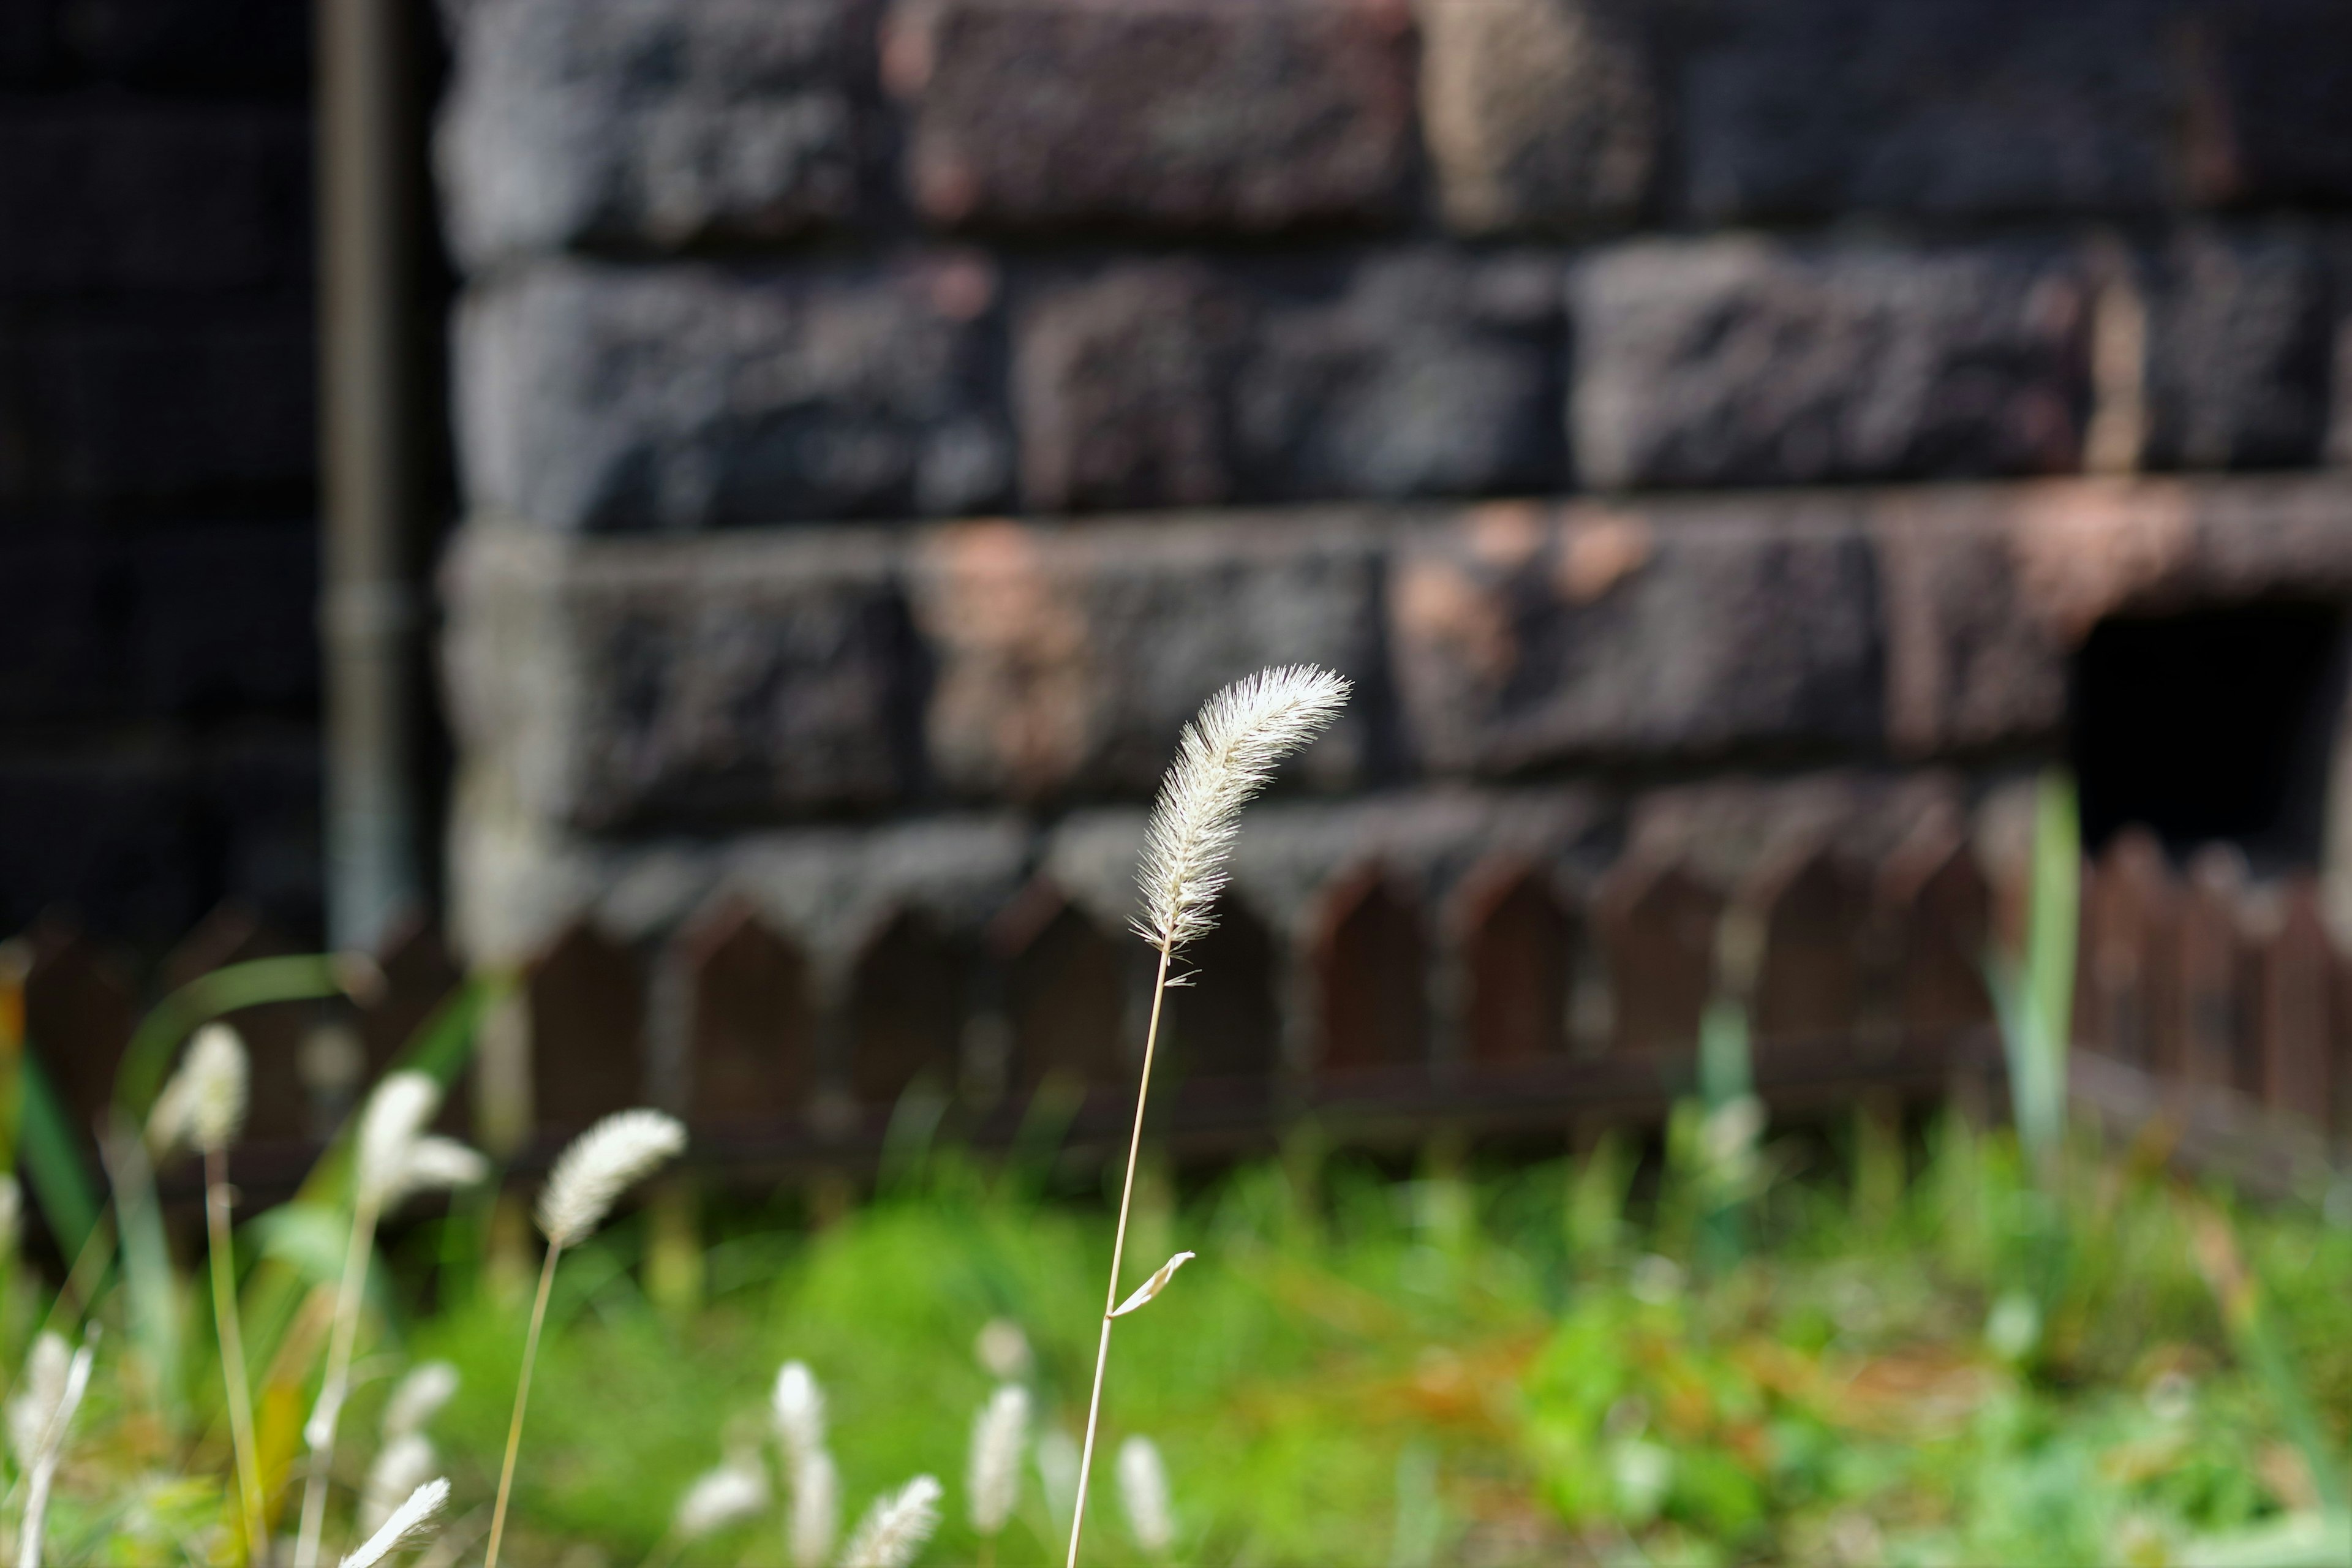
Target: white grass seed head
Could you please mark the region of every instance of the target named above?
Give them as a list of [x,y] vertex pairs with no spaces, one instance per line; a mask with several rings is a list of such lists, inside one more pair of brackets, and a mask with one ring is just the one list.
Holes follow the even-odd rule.
[[16,1390],[7,1407],[8,1438],[20,1470],[29,1471],[39,1458],[44,1438],[67,1393],[72,1353],[66,1341],[54,1331],[44,1331],[36,1339],[19,1374]]
[[794,1359],[784,1363],[778,1373],[772,1395],[772,1411],[776,1428],[789,1458],[793,1459],[823,1448],[825,1434],[825,1403],[822,1388],[805,1363]]
[[562,1249],[583,1240],[602,1223],[619,1194],[685,1148],[686,1130],[675,1118],[656,1110],[637,1109],[609,1115],[579,1136],[558,1158],[539,1204],[538,1221],[551,1245]]
[[898,1490],[877,1499],[860,1521],[841,1558],[842,1568],[907,1568],[937,1528],[942,1487],[934,1477],[920,1474]]
[[1005,1527],[1017,1503],[1030,1416],[1030,1401],[1026,1389],[1010,1382],[998,1387],[975,1418],[968,1465],[967,1486],[970,1520],[976,1533],[992,1538]]
[[821,1446],[790,1458],[791,1502],[787,1522],[787,1546],[794,1568],[822,1568],[831,1552],[839,1531],[839,1483],[837,1470],[829,1454]]
[[991,1319],[977,1333],[974,1347],[975,1357],[983,1370],[1000,1382],[1024,1382],[1034,1370],[1034,1355],[1027,1338],[1017,1323],[1007,1318]]
[[1119,1493],[1131,1533],[1139,1547],[1154,1557],[1164,1555],[1174,1542],[1175,1530],[1165,1468],[1157,1447],[1148,1436],[1131,1436],[1121,1444],[1117,1465]]
[[362,1531],[373,1536],[409,1496],[433,1478],[438,1467],[436,1454],[431,1442],[420,1433],[410,1432],[389,1440],[377,1455],[365,1476],[358,1515]]
[[435,1360],[419,1363],[404,1377],[387,1402],[380,1428],[386,1442],[418,1432],[455,1395],[460,1384],[459,1373],[449,1362]]
[[179,1066],[159,1096],[151,1113],[147,1130],[149,1146],[159,1153],[184,1145],[204,1154],[226,1149],[234,1142],[244,1121],[247,1101],[249,1068],[246,1049],[235,1029],[216,1021],[197,1030]]
[[429,1531],[446,1501],[450,1489],[446,1479],[436,1479],[418,1487],[362,1546],[341,1559],[340,1568],[373,1568],[402,1547],[419,1542]]
[[410,1152],[438,1109],[443,1094],[440,1087],[431,1077],[417,1071],[401,1071],[388,1075],[371,1095],[362,1116],[355,1158],[355,1184],[362,1200],[389,1206],[388,1194],[398,1182]]
[[1164,777],[1148,823],[1139,879],[1143,909],[1134,929],[1153,945],[1171,952],[1213,927],[1213,903],[1224,886],[1242,808],[1268,783],[1277,763],[1326,729],[1349,698],[1349,682],[1316,666],[1299,665],[1265,669],[1217,691],[1181,732],[1177,756]]
[[735,1455],[697,1478],[679,1502],[674,1519],[674,1530],[685,1541],[698,1540],[759,1515],[769,1507],[770,1487],[766,1469],[756,1455],[749,1452]]

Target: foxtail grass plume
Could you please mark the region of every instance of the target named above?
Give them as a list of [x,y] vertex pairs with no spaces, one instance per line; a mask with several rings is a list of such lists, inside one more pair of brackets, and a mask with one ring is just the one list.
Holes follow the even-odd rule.
[[387,1443],[417,1433],[456,1394],[460,1384],[459,1373],[450,1363],[436,1360],[419,1363],[404,1377],[386,1404],[381,1421],[381,1431]]
[[478,1152],[455,1140],[427,1135],[424,1131],[440,1106],[443,1089],[429,1075],[404,1070],[387,1077],[369,1099],[358,1139],[355,1187],[359,1202],[386,1212],[419,1192],[474,1184],[488,1176],[488,1162]]
[[562,1249],[585,1239],[602,1223],[621,1194],[686,1147],[686,1130],[675,1118],[656,1110],[637,1109],[609,1115],[577,1138],[557,1160],[537,1209],[540,1226],[552,1246]]
[[150,1147],[160,1154],[183,1145],[206,1154],[227,1149],[241,1129],[247,1105],[249,1069],[246,1048],[233,1027],[218,1022],[205,1025],[196,1032],[181,1064],[160,1094],[151,1112],[146,1133]]
[[837,1470],[829,1454],[821,1446],[787,1460],[791,1487],[791,1500],[786,1527],[787,1547],[794,1568],[822,1568],[831,1553],[839,1531],[839,1483]]
[[1082,1457],[1078,1441],[1060,1426],[1051,1426],[1042,1433],[1035,1443],[1034,1461],[1047,1509],[1058,1530],[1066,1527],[1075,1510]]
[[446,1502],[450,1489],[446,1479],[436,1479],[418,1487],[362,1546],[341,1559],[340,1568],[373,1568],[404,1547],[420,1542]]
[[696,1479],[681,1500],[674,1516],[673,1530],[681,1541],[696,1541],[751,1519],[766,1510],[771,1497],[766,1469],[755,1454],[736,1454]]
[[68,1356],[62,1338],[46,1331],[37,1340],[24,1373],[24,1388],[9,1407],[10,1438],[23,1466],[25,1496],[16,1557],[18,1568],[40,1568],[50,1487],[64,1450],[73,1417],[88,1386],[94,1353],[88,1340]]
[[1010,1383],[999,1386],[975,1418],[968,1465],[967,1486],[970,1520],[976,1533],[985,1538],[995,1537],[1007,1524],[1018,1500],[1023,1454],[1026,1447],[1031,1404],[1026,1389]]
[[1172,952],[1213,927],[1213,903],[1223,888],[1242,809],[1269,781],[1277,763],[1327,729],[1349,697],[1349,682],[1318,667],[1299,665],[1266,669],[1219,690],[1181,734],[1178,756],[1163,780],[1149,821],[1139,879],[1144,912],[1134,923],[1137,932],[1165,952]]
[[975,1338],[974,1355],[984,1371],[1000,1382],[1016,1383],[1025,1381],[1034,1370],[1034,1355],[1027,1338],[1018,1324],[1006,1318],[993,1318],[984,1324]]
[[1109,1314],[1113,1318],[1122,1317],[1135,1311],[1150,1301],[1165,1289],[1179,1269],[1197,1255],[1191,1251],[1181,1251],[1173,1256]]
[[1119,1493],[1131,1534],[1139,1546],[1154,1558],[1164,1555],[1174,1543],[1175,1531],[1165,1469],[1156,1445],[1147,1436],[1130,1436],[1120,1447],[1117,1466]]
[[861,1521],[841,1558],[842,1568],[907,1568],[937,1528],[942,1487],[934,1477],[920,1474],[898,1491],[877,1499]]
[[776,1427],[789,1458],[795,1460],[824,1447],[825,1432],[824,1397],[821,1386],[803,1362],[789,1361],[780,1369],[772,1396],[772,1410]]
[[371,1464],[362,1487],[359,1513],[361,1531],[373,1536],[415,1489],[432,1479],[438,1468],[436,1453],[431,1441],[420,1432],[407,1432],[388,1441]]

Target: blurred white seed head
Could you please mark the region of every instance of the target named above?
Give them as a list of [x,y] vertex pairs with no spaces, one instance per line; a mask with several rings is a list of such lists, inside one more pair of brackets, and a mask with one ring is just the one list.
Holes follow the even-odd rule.
[[789,1459],[796,1461],[804,1455],[823,1449],[825,1433],[825,1408],[823,1390],[805,1363],[793,1359],[781,1368],[773,1389],[772,1406],[775,1426]]
[[365,1477],[359,1513],[361,1531],[372,1536],[416,1489],[433,1478],[438,1464],[432,1442],[419,1433],[412,1432],[391,1438],[378,1453]]
[[674,1528],[682,1540],[698,1540],[757,1516],[769,1506],[770,1488],[766,1469],[755,1453],[737,1453],[697,1479],[680,1500],[674,1520]]
[[1153,1556],[1164,1555],[1174,1543],[1175,1531],[1165,1469],[1155,1444],[1148,1436],[1131,1436],[1121,1444],[1117,1466],[1119,1492],[1131,1534],[1140,1548]]
[[938,1527],[941,1486],[934,1477],[920,1474],[898,1491],[878,1498],[860,1521],[841,1558],[842,1568],[906,1568]]
[[386,1404],[380,1428],[386,1442],[418,1432],[456,1394],[461,1382],[457,1371],[450,1363],[436,1360],[419,1363],[404,1377]]
[[1114,1318],[1128,1315],[1147,1304],[1167,1288],[1179,1269],[1196,1256],[1192,1251],[1182,1251],[1174,1255],[1109,1314]]
[[974,1352],[981,1367],[1000,1382],[1025,1382],[1034,1370],[1034,1355],[1025,1335],[1016,1323],[1006,1318],[993,1318],[982,1326],[975,1340]]
[[1149,821],[1138,880],[1144,909],[1134,929],[1154,945],[1171,952],[1206,932],[1214,924],[1213,906],[1227,879],[1226,864],[1235,840],[1241,810],[1269,781],[1276,765],[1327,728],[1349,698],[1349,682],[1318,667],[1300,665],[1265,669],[1215,693],[1182,731],[1176,758],[1164,776]]
[[66,1394],[72,1355],[66,1340],[53,1331],[44,1331],[36,1339],[19,1374],[17,1388],[7,1407],[9,1442],[21,1471],[29,1471],[40,1456],[43,1439]]
[[787,1459],[791,1484],[791,1503],[787,1523],[787,1544],[794,1568],[822,1568],[831,1552],[839,1531],[839,1486],[837,1471],[829,1454],[820,1447]]
[[236,1139],[247,1110],[249,1070],[246,1049],[235,1030],[224,1023],[211,1023],[197,1030],[177,1069],[164,1086],[151,1112],[146,1134],[150,1147],[159,1153],[184,1145],[205,1154],[227,1148]]
[[1066,1430],[1053,1426],[1040,1435],[1035,1445],[1035,1464],[1047,1507],[1058,1531],[1066,1527],[1075,1505],[1083,1457],[1077,1441]]
[[609,1115],[579,1136],[558,1159],[539,1204],[538,1221],[552,1246],[563,1248],[585,1239],[602,1223],[619,1194],[685,1148],[686,1130],[675,1118],[656,1110],[637,1109]]
[[404,1159],[380,1201],[386,1210],[420,1193],[478,1184],[490,1173],[486,1156],[457,1140],[439,1136],[424,1136],[409,1145]]
[[22,1212],[22,1194],[20,1185],[13,1175],[0,1173],[0,1257],[14,1253],[20,1238]]
[[436,1479],[417,1488],[361,1547],[341,1559],[340,1568],[373,1568],[402,1547],[419,1542],[429,1531],[449,1496],[449,1484],[446,1479]]
[[1000,1385],[975,1418],[968,1465],[967,1486],[970,1518],[976,1533],[991,1538],[1003,1530],[1018,1500],[1023,1453],[1026,1447],[1031,1403],[1026,1390],[1014,1383]]
[[357,1142],[355,1183],[361,1200],[388,1206],[387,1194],[400,1177],[410,1151],[437,1110],[442,1096],[440,1085],[422,1072],[402,1071],[388,1075],[371,1095],[363,1111]]

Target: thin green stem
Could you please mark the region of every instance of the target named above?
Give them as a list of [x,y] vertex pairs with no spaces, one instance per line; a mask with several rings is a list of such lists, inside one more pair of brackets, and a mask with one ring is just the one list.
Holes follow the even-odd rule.
[[1115,1241],[1075,1503],[1066,1568],[1076,1566],[1111,1333],[1148,1096],[1172,946],[1165,943],[1160,948],[1133,1125],[1116,1232]]
[[551,1242],[545,1256],[529,1328],[490,1531],[484,1568],[496,1568],[523,1425],[534,1363],[561,1247]]
[[310,1455],[302,1515],[293,1568],[316,1568],[340,1410],[345,1399],[379,1206],[371,1199],[362,1196],[356,1203],[338,1295],[327,1365],[319,1399],[306,1431]]
[[205,1196],[214,1306],[242,1501],[247,1563],[266,1561],[268,1539],[250,1392],[241,1332],[230,1223],[230,1199],[225,1149],[215,1148],[205,1151]]

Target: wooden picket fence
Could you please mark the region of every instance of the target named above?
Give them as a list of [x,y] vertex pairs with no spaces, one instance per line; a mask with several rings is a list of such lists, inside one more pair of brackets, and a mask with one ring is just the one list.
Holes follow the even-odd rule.
[[[1745,999],[1759,1092],[1783,1115],[1962,1094],[1997,1110],[2000,1057],[1979,956],[2014,923],[2016,902],[1958,835],[1865,862],[1826,844],[1776,859],[1735,888],[1716,887],[1687,864],[1635,856],[1582,881],[1554,866],[1497,858],[1453,880],[1436,899],[1375,863],[1333,876],[1306,922],[1277,931],[1240,903],[1196,952],[1196,982],[1172,994],[1156,1132],[1179,1156],[1219,1158],[1267,1147],[1308,1115],[1334,1142],[1405,1145],[1435,1133],[1556,1142],[1614,1121],[1653,1119],[1696,1085],[1699,1018],[1713,997]],[[703,1167],[748,1181],[873,1169],[899,1124],[984,1148],[1043,1142],[1081,1157],[1122,1141],[1150,973],[1145,948],[1041,879],[968,930],[912,908],[886,918],[829,966],[730,896],[650,943],[621,943],[585,920],[562,931],[488,1010],[471,1089],[447,1114],[527,1169],[596,1115],[631,1104],[659,1103],[686,1116]],[[2305,1184],[2352,1135],[2352,968],[2328,934],[2308,877],[2253,886],[2217,850],[2176,871],[2150,838],[2127,832],[2084,870],[2076,1092],[2118,1131],[2273,1187]],[[384,982],[371,1004],[278,1003],[236,1016],[254,1056],[254,1100],[238,1180],[262,1191],[289,1187],[353,1099],[466,977],[432,926],[416,925],[378,954]],[[22,1000],[27,1041],[80,1126],[100,1113],[139,1010],[139,991],[110,953],[61,921],[26,932]],[[205,921],[152,975],[146,993],[289,945],[247,915],[222,910]]]

